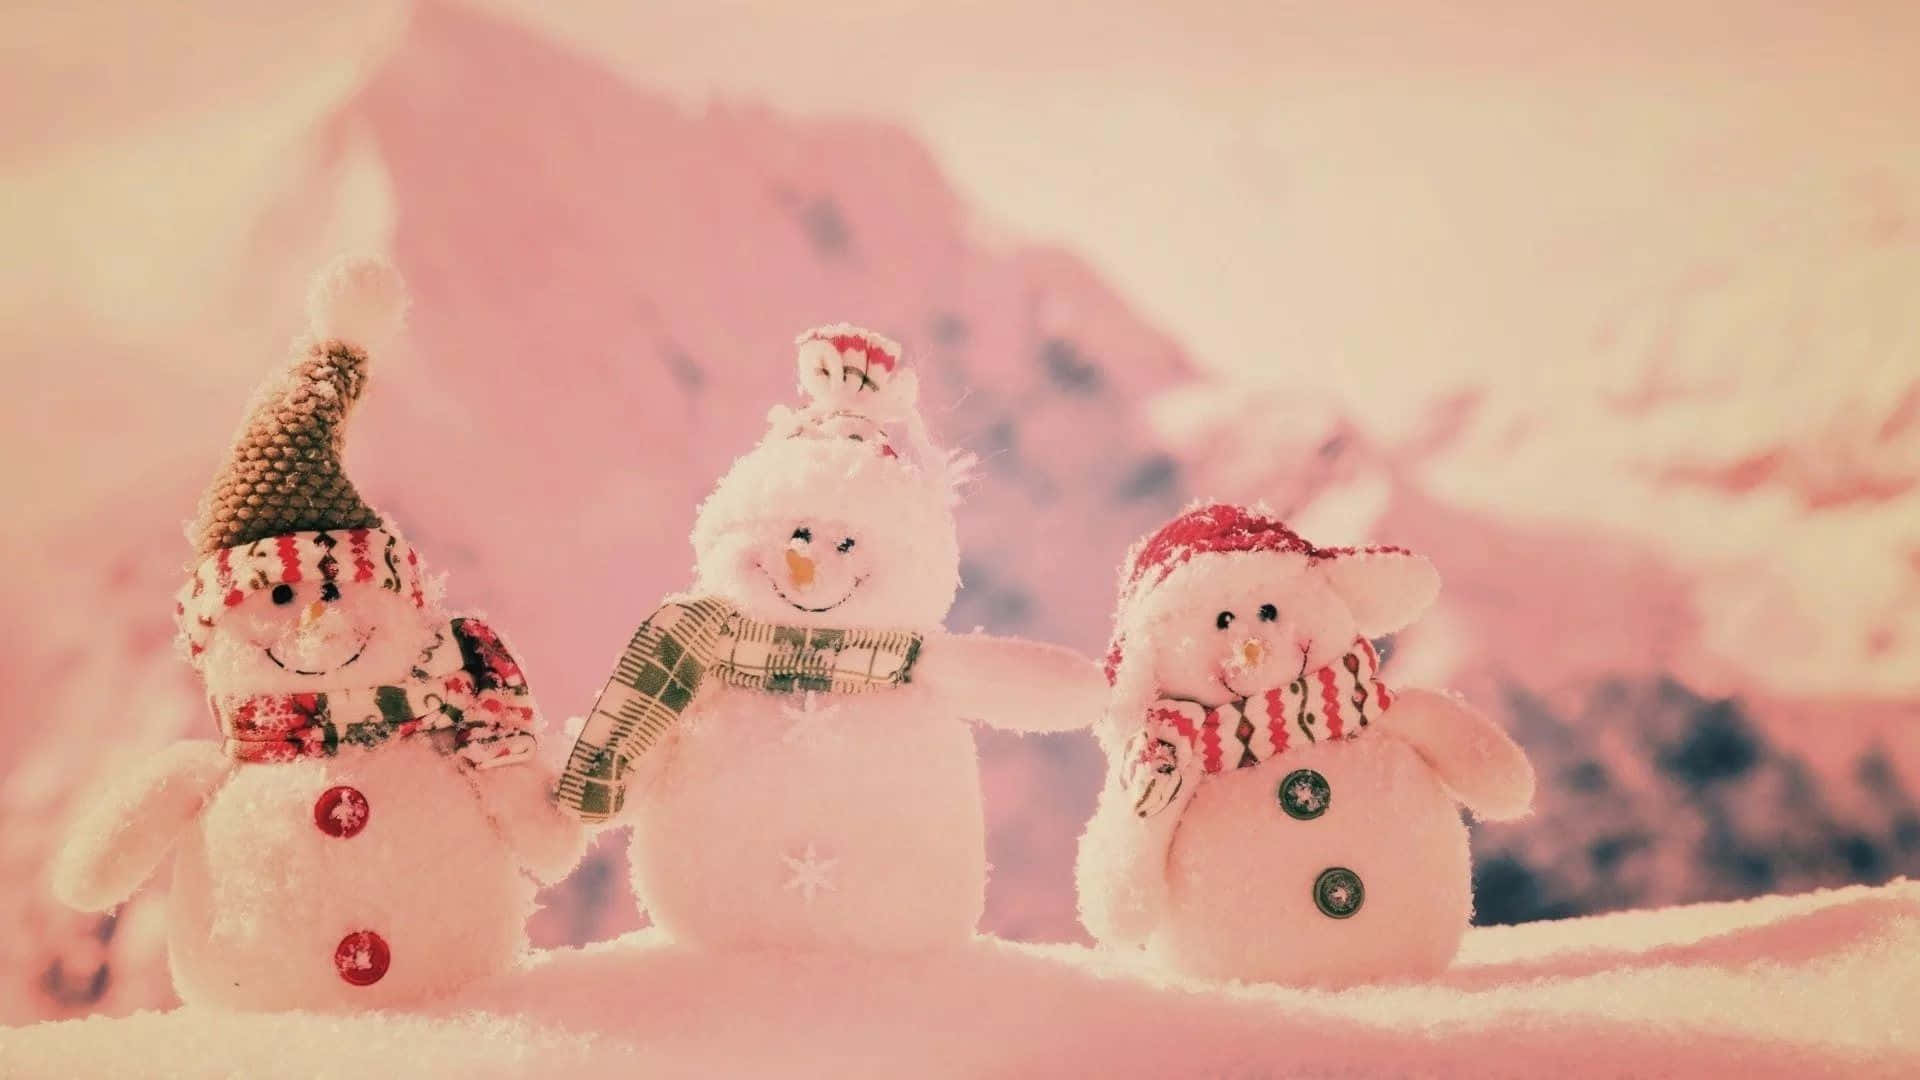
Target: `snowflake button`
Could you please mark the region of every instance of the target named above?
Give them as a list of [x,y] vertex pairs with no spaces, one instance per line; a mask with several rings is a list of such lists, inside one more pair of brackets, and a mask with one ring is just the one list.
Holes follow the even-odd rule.
[[801,856],[782,856],[790,875],[782,888],[799,893],[810,907],[819,891],[833,892],[837,890],[830,874],[839,861],[834,858],[822,858],[814,845],[809,844]]
[[1330,806],[1330,786],[1323,775],[1311,769],[1300,769],[1289,773],[1281,780],[1278,790],[1278,797],[1281,807],[1291,818],[1302,821],[1310,821],[1322,816]]
[[1323,871],[1314,882],[1313,893],[1315,904],[1324,916],[1336,919],[1344,919],[1352,916],[1361,908],[1365,898],[1364,886],[1356,873],[1344,867],[1333,867]]
[[315,824],[323,833],[338,838],[352,838],[364,829],[370,817],[370,805],[363,793],[353,787],[341,785],[330,788],[321,794],[314,805],[313,815]]

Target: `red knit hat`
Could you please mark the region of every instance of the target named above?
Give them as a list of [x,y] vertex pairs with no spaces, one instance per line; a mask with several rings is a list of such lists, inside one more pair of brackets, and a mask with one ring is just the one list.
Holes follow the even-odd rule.
[[[1108,682],[1114,683],[1121,660],[1122,628],[1126,613],[1179,567],[1199,555],[1266,552],[1303,555],[1311,566],[1355,555],[1413,555],[1407,549],[1392,545],[1324,548],[1313,545],[1278,519],[1254,509],[1231,504],[1217,503],[1195,507],[1176,517],[1132,547],[1123,570],[1114,634],[1105,661]],[[1432,599],[1429,593],[1420,606]]]

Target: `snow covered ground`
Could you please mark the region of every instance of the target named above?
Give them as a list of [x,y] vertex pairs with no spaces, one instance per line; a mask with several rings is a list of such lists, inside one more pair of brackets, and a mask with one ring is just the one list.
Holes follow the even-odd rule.
[[522,970],[422,1014],[242,1015],[175,1010],[0,1030],[0,1075],[23,1080],[76,1077],[392,1075],[486,1077],[585,1075],[983,1076],[987,1075],[1128,1076],[1910,1076],[1920,1072],[1920,884],[1900,884],[1472,931],[1457,967],[1433,984],[1362,988],[1334,994],[1165,980],[1072,945],[1021,945],[986,937],[950,954],[906,956],[768,953],[704,954],[661,941],[648,930],[577,950],[546,951]]

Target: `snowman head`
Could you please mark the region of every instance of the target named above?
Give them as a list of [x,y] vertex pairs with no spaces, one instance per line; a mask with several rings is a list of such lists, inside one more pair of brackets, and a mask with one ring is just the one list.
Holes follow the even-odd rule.
[[1123,572],[1121,600],[1108,672],[1118,688],[1138,698],[1173,697],[1214,705],[1258,694],[1337,660],[1358,637],[1378,637],[1410,624],[1432,603],[1440,583],[1429,560],[1400,548],[1318,548],[1260,510],[1217,504],[1192,509],[1137,544]]
[[310,332],[296,343],[294,358],[258,391],[227,460],[206,492],[188,533],[200,558],[176,603],[183,646],[212,689],[222,693],[288,692],[398,682],[417,662],[438,618],[417,555],[362,498],[342,468],[345,421],[366,387],[369,352],[397,332],[407,304],[399,274],[383,262],[361,259],[338,262],[316,278],[310,302]]
[[178,609],[185,648],[212,692],[227,694],[285,693],[402,682],[434,641],[437,624],[445,621],[437,603],[438,583],[426,580],[419,559],[397,534],[387,529],[356,529],[285,534],[216,551],[202,562],[181,594]]
[[734,464],[699,510],[692,537],[696,555],[696,592],[724,598],[752,619],[810,626],[933,629],[943,620],[958,587],[958,548],[949,457],[930,443],[915,408],[917,389],[912,373],[899,371],[899,346],[876,334],[844,325],[809,332],[798,339],[801,382],[810,400],[801,410],[774,409],[767,437]]

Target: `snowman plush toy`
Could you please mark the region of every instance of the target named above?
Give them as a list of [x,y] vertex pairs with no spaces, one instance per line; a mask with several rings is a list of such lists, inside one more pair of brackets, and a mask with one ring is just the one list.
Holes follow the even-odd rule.
[[92,801],[75,823],[55,869],[55,889],[73,907],[104,910],[130,895],[172,853],[168,952],[176,989],[185,1002],[249,1010],[377,1008],[425,999],[512,966],[525,949],[524,922],[534,906],[530,872],[554,881],[579,858],[585,835],[548,797],[553,773],[533,758],[538,717],[523,674],[500,637],[479,618],[446,617],[416,551],[358,495],[340,466],[345,423],[367,380],[368,353],[399,328],[405,293],[395,272],[380,262],[342,262],[315,284],[311,331],[288,368],[264,386],[189,531],[198,559],[176,604],[184,650],[203,677],[220,738],[164,748]]
[[1109,713],[1099,732],[1110,759],[1109,777],[1081,845],[1077,873],[1082,921],[1103,945],[1141,949],[1159,966],[1202,977],[1329,987],[1434,974],[1452,961],[1473,910],[1467,837],[1457,802],[1490,819],[1522,815],[1531,801],[1534,777],[1523,754],[1496,725],[1456,698],[1427,690],[1392,691],[1377,678],[1378,657],[1370,641],[1412,623],[1434,600],[1440,581],[1429,561],[1401,548],[1317,548],[1263,512],[1228,504],[1193,508],[1136,545],[1125,564],[1108,671],[1114,686]]
[[970,719],[1025,732],[1084,728],[1100,716],[1107,691],[1097,664],[1064,648],[941,629],[959,583],[953,490],[960,464],[933,445],[916,410],[916,384],[893,341],[845,324],[811,331],[798,340],[798,370],[807,401],[800,409],[775,408],[764,440],[736,461],[698,511],[692,535],[697,565],[691,590],[668,601],[638,629],[580,734],[559,787],[560,801],[588,821],[630,823],[632,884],[655,924],[674,940],[704,947],[926,949],[967,941],[982,911],[986,871],[982,799]]

